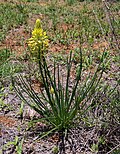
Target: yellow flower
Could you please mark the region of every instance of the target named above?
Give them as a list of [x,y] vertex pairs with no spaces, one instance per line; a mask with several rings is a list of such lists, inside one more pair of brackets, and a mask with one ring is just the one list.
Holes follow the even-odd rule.
[[39,49],[40,51],[44,51],[48,46],[48,39],[47,35],[45,31],[44,32],[41,25],[41,21],[38,19],[37,18],[34,29],[32,32],[32,36],[28,41],[28,45],[30,49],[31,53],[33,57],[37,57]]

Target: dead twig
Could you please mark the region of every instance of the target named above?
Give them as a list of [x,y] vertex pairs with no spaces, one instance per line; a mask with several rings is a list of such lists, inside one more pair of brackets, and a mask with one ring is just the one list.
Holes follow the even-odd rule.
[[120,144],[118,145],[112,149],[108,152],[106,153],[109,154],[115,150],[116,148],[120,147]]

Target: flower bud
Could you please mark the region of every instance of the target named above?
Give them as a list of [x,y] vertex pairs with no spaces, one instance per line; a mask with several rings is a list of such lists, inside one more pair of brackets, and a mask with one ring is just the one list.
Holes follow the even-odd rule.
[[41,23],[40,19],[37,19],[35,24],[35,28],[39,29],[40,27],[41,29]]
[[52,86],[50,89],[50,93],[53,94],[54,92],[54,90]]

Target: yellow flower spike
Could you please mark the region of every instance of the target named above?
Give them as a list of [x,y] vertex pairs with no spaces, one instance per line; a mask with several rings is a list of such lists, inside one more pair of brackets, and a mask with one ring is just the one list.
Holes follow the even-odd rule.
[[28,41],[28,45],[30,49],[30,53],[31,52],[33,57],[35,58],[36,56],[36,59],[39,51],[37,50],[41,49],[39,50],[43,52],[44,52],[48,46],[48,38],[46,33],[42,28],[41,22],[40,19],[37,19],[35,25],[34,30],[32,32],[32,36]]

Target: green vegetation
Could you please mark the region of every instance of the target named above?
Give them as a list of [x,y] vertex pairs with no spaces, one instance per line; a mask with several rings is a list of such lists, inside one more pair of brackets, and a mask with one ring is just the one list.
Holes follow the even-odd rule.
[[18,61],[16,61],[16,60],[13,53],[9,50],[11,49],[4,48],[0,50],[0,80],[3,80],[3,81],[0,82],[4,82],[4,80],[6,77],[11,77],[9,76],[13,74],[11,73],[15,74],[14,73],[22,72],[20,71],[24,70],[24,68],[23,64],[22,64]]
[[18,4],[11,4],[13,3],[8,4],[7,2],[7,4],[3,3],[4,4],[0,4],[0,10],[1,14],[0,19],[0,40],[1,42],[4,38],[5,39],[6,34],[8,31],[9,30],[12,28],[19,26],[26,23],[27,11],[24,6],[25,5],[20,4],[16,5]]
[[18,137],[19,136],[15,136],[15,137],[14,141],[8,142],[5,146],[4,144],[4,149],[6,149],[8,147],[13,146],[13,148],[14,148],[16,153],[18,154],[22,154],[22,147],[24,139],[23,139],[20,141]]

